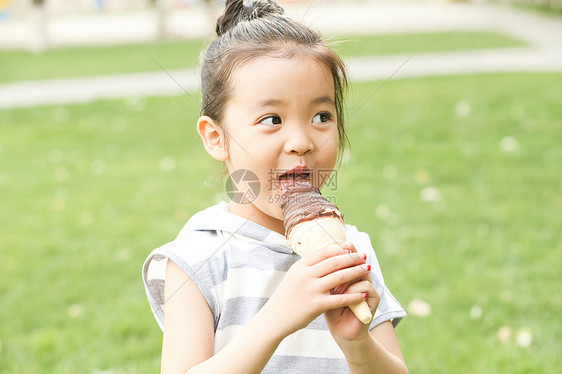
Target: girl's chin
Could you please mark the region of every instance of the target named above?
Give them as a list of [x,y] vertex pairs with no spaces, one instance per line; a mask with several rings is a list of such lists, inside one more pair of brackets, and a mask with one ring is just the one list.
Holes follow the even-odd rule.
[[278,202],[274,201],[272,197],[264,200],[258,199],[255,203],[256,208],[258,209],[268,216],[276,220],[284,221],[284,218],[282,210]]
[[282,210],[278,204],[268,202],[267,199],[264,201],[259,201],[262,199],[258,199],[248,204],[242,204],[232,201],[229,202],[229,209],[233,212],[240,214],[244,212],[244,215],[248,216],[256,216],[256,218],[260,216],[264,219],[269,220],[274,219],[272,220],[284,221]]
[[258,207],[261,211],[270,217],[277,220],[284,221],[284,217],[281,209],[279,206],[275,206],[272,204],[266,203],[267,205],[261,209]]

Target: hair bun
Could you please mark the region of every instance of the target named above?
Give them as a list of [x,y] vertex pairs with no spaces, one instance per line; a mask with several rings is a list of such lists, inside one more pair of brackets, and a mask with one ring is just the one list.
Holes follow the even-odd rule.
[[284,9],[271,0],[255,0],[246,5],[245,5],[243,0],[227,0],[224,13],[218,18],[216,26],[216,32],[219,37],[242,21],[249,21],[261,18],[271,14],[284,14]]

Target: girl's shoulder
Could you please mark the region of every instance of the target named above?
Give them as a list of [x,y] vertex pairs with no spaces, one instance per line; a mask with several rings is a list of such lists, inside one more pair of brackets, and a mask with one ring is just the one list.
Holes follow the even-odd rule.
[[153,250],[149,257],[159,255],[174,260],[174,262],[185,262],[187,265],[192,266],[216,256],[222,251],[227,249],[228,241],[223,230],[227,225],[228,216],[225,215],[226,209],[225,203],[220,203],[203,210],[195,213],[187,222],[174,240],[164,245]]
[[369,234],[365,232],[361,231],[354,225],[346,224],[346,240],[354,244],[356,248],[359,252],[366,253],[373,252],[373,248]]
[[357,227],[352,225],[346,224],[346,241],[353,243],[355,247],[358,252],[366,254],[368,263],[372,265],[373,272],[377,275],[378,278],[382,280],[383,278],[378,259],[369,234],[365,232],[359,231]]
[[144,262],[142,270],[143,281],[148,299],[158,324],[163,328],[164,286],[168,261],[172,261],[186,273],[202,292],[212,310],[216,310],[217,304],[211,291],[214,286],[220,282],[227,266],[221,252],[228,250],[229,241],[225,238],[226,234],[218,228],[221,226],[212,225],[220,222],[222,213],[221,204],[216,205],[195,214],[184,226],[175,239],[151,251]]
[[357,237],[366,236],[368,239],[369,235],[367,233],[360,231],[359,230],[356,226],[349,224],[346,223],[346,236],[351,236],[355,238]]

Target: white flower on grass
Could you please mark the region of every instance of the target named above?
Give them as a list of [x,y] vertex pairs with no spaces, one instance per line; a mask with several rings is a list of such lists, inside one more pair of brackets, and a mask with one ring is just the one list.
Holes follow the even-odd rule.
[[502,343],[506,343],[510,338],[512,333],[512,329],[511,326],[501,326],[496,335],[497,339]]
[[470,114],[471,110],[471,106],[470,105],[467,101],[463,100],[460,101],[456,103],[454,108],[455,112],[458,117],[464,117]]
[[511,136],[507,136],[503,138],[502,138],[499,144],[499,147],[501,151],[506,152],[512,152],[518,149],[518,140]]
[[423,201],[428,202],[441,202],[442,200],[441,193],[438,189],[434,187],[429,186],[424,188],[420,191],[420,196]]
[[78,219],[79,223],[84,226],[88,226],[92,224],[94,220],[94,218],[91,212],[89,212],[85,211],[85,212],[80,213]]
[[388,218],[390,214],[390,210],[388,206],[386,204],[382,203],[376,207],[376,215],[381,219],[386,219]]
[[503,290],[500,295],[500,300],[504,302],[508,302],[511,301],[512,297],[511,291],[509,290]]
[[176,162],[174,158],[170,156],[166,156],[161,159],[159,163],[159,166],[162,171],[168,172],[174,170],[176,167]]
[[72,318],[76,318],[80,317],[83,313],[83,308],[81,305],[77,304],[73,304],[69,306],[67,310],[68,315]]
[[54,211],[59,212],[65,209],[65,199],[58,197],[56,197],[52,200],[51,205],[51,209]]
[[58,188],[55,192],[55,196],[51,203],[51,206],[54,211],[60,211],[64,210],[65,206],[66,199],[69,197],[69,190],[61,187],[62,188]]
[[130,109],[134,111],[143,111],[146,107],[146,100],[144,97],[138,96],[130,96],[126,98],[125,105]]
[[391,213],[386,220],[389,225],[395,225],[399,223],[400,221],[400,217],[399,215],[395,213]]
[[476,320],[480,319],[482,315],[483,310],[481,306],[477,304],[476,304],[471,307],[469,314],[471,318],[471,319]]
[[426,170],[422,169],[417,169],[414,176],[415,180],[417,183],[422,185],[427,183],[429,180],[429,174]]
[[431,308],[430,304],[423,300],[419,298],[415,298],[409,303],[408,308],[408,313],[414,316],[425,318],[429,316],[431,312]]
[[533,337],[531,331],[528,329],[522,329],[518,331],[516,339],[518,345],[522,347],[528,347],[531,345]]
[[117,262],[124,262],[128,261],[131,257],[131,253],[128,247],[122,247],[117,250],[115,254],[115,258]]
[[90,166],[91,170],[94,175],[99,175],[103,173],[106,169],[106,166],[104,161],[99,159],[94,161],[93,161]]
[[47,157],[49,161],[50,162],[54,164],[59,163],[61,162],[63,158],[63,154],[61,150],[57,149],[53,149],[50,151],[49,152]]
[[58,167],[55,172],[55,179],[59,182],[63,182],[69,179],[70,173],[68,169],[64,167]]

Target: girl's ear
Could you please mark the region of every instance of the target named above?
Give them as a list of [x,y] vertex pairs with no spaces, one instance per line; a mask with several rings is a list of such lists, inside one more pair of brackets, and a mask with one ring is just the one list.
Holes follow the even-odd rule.
[[197,123],[197,130],[203,142],[206,151],[215,159],[219,161],[225,161],[229,158],[224,135],[224,131],[208,116],[201,116]]

